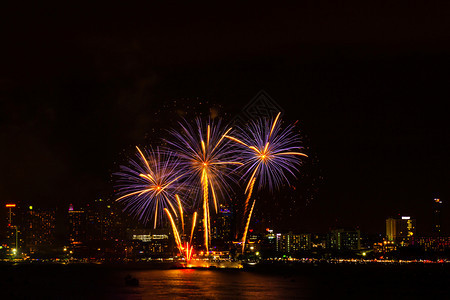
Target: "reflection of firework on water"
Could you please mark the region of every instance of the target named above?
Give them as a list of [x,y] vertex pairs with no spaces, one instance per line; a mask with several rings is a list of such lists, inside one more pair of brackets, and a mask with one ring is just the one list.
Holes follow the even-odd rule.
[[134,216],[146,224],[152,217],[154,222],[154,228],[156,228],[157,223],[162,221],[164,215],[163,210],[169,207],[177,217],[177,213],[174,206],[178,202],[175,198],[175,194],[180,188],[179,180],[181,176],[178,172],[179,166],[179,160],[172,154],[168,152],[163,153],[157,150],[141,151],[137,146],[137,160],[131,159],[128,166],[120,166],[121,171],[115,174],[117,178],[116,182],[119,196],[116,200],[125,203],[125,211]]
[[226,130],[222,129],[220,121],[216,123],[208,122],[205,126],[198,118],[194,126],[187,122],[181,125],[181,131],[172,131],[173,140],[167,140],[168,144],[173,147],[181,161],[180,165],[183,171],[184,176],[183,180],[189,190],[191,198],[197,200],[202,199],[202,206],[204,218],[205,244],[206,249],[208,252],[210,220],[210,202],[211,202],[217,214],[218,200],[218,194],[225,195],[228,185],[229,176],[233,166],[241,164],[233,159],[235,155],[228,139],[225,139],[225,135],[229,133],[230,129]]
[[[294,126],[290,125],[283,129],[281,127],[280,112],[273,121],[260,119],[260,120],[250,122],[246,127],[238,129],[234,136],[226,135],[227,138],[235,142],[240,148],[240,154],[243,164],[240,168],[243,170],[243,177],[246,181],[246,185],[245,192],[247,196],[244,209],[244,220],[248,211],[248,206],[253,190],[255,183],[259,189],[266,187],[271,190],[278,187],[282,184],[288,182],[287,174],[294,176],[301,162],[299,158],[301,156],[307,157],[307,155],[301,152],[300,139],[299,135],[294,131]],[[243,242],[243,248],[244,250],[245,240]],[[242,236],[245,239],[246,233]],[[250,220],[250,215],[247,220]]]

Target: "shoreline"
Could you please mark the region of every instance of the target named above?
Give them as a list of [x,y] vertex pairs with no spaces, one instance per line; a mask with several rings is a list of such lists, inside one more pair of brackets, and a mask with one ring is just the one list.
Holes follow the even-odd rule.
[[221,264],[221,262],[207,262],[211,265],[194,265],[186,266],[184,262],[150,261],[152,262],[97,262],[93,261],[87,262],[74,261],[66,262],[38,261],[22,261],[18,262],[2,261],[0,264],[0,269],[4,267],[50,267],[55,266],[80,268],[85,267],[124,270],[172,270],[181,269],[204,270],[230,270],[253,271],[284,271],[309,269],[313,270],[316,269],[363,268],[387,268],[391,269],[400,268],[425,268],[430,269],[437,268],[450,269],[450,263],[446,261],[442,262],[414,261],[410,262],[400,261],[391,261],[387,262],[381,261],[374,262],[360,261],[343,261],[339,262],[331,261],[303,261],[299,262],[281,261],[264,261],[253,264],[242,262],[226,262],[228,265]]

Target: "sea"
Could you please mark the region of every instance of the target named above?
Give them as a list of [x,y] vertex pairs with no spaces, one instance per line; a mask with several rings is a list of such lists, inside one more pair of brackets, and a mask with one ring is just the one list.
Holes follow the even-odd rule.
[[0,264],[0,299],[220,299],[380,299],[450,299],[450,264],[302,264],[262,265],[241,269],[176,269],[166,265],[136,264],[20,264]]

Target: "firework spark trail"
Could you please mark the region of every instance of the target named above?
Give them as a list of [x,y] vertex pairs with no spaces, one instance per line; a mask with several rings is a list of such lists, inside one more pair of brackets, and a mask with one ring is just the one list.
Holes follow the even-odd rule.
[[179,233],[177,229],[174,221],[168,209],[166,208],[164,208],[164,210],[166,213],[169,219],[174,233],[174,237],[178,248],[181,254],[183,254],[183,248],[182,243],[180,238]]
[[190,244],[192,244],[192,240],[195,227],[197,218],[197,212],[194,212],[192,225],[191,229],[190,240]]
[[229,185],[230,174],[233,166],[237,166],[242,164],[241,162],[234,160],[235,153],[233,148],[229,146],[229,140],[225,139],[225,135],[229,133],[231,129],[223,130],[220,123],[203,125],[198,118],[194,128],[188,121],[184,124],[180,123],[181,131],[179,132],[171,131],[173,139],[165,140],[176,152],[181,161],[180,165],[184,174],[183,179],[186,185],[190,187],[191,198],[196,199],[202,199],[204,235],[206,252],[209,252],[210,226],[210,201],[214,204],[214,208],[217,214],[218,202],[218,197],[217,192],[223,196],[225,195]]
[[209,217],[208,196],[208,177],[206,176],[206,172],[205,168],[202,172],[202,183],[204,195],[203,194],[204,199],[203,204],[203,210],[204,220],[203,218],[204,226],[204,235],[206,252],[208,253],[209,237],[209,226],[208,221]]
[[[297,171],[300,164],[299,156],[307,157],[307,155],[300,152],[300,136],[294,132],[294,126],[291,125],[282,130],[281,125],[280,112],[276,117],[272,122],[262,119],[251,122],[244,128],[239,128],[235,136],[225,135],[229,140],[234,141],[241,150],[241,158],[244,164],[239,168],[243,170],[244,175],[242,176],[247,182],[244,194],[247,194],[243,217],[244,222],[248,209],[248,204],[251,198],[256,181],[259,189],[266,187],[270,189],[277,188],[284,182],[290,183],[285,173],[295,176],[294,171]],[[247,234],[247,225],[243,235],[243,245]]]
[[140,147],[136,147],[137,151],[137,159],[131,159],[128,166],[120,166],[121,171],[114,174],[117,178],[116,183],[119,197],[115,200],[125,204],[124,210],[139,219],[145,224],[153,217],[154,221],[153,225],[155,229],[157,224],[162,221],[164,208],[169,207],[177,217],[177,213],[173,203],[177,203],[173,196],[181,187],[179,179],[182,177],[178,171],[180,161],[173,153],[156,150],[141,151]]
[[184,234],[184,221],[183,210],[180,198],[179,197],[177,193],[175,196],[178,204],[180,215],[181,220],[182,224],[182,231]]
[[186,250],[186,259],[188,263],[190,261],[192,257],[193,248],[192,244],[190,247],[189,243],[186,243],[186,248],[185,246]]
[[250,185],[250,191],[249,189],[248,195],[245,202],[244,211],[244,216],[246,215],[248,210],[248,206],[252,193],[254,185],[256,179],[254,177]]
[[208,234],[209,230],[208,223],[207,218],[208,220],[208,212],[207,201],[204,201],[203,204],[203,216],[204,216],[203,220],[204,232],[205,248],[207,253],[208,253],[209,235]]
[[157,201],[155,206],[155,210],[154,225],[154,229],[156,229],[157,221],[158,217],[157,219],[158,211],[158,201]]
[[256,200],[254,200],[248,217],[244,232],[243,240],[242,241],[242,254],[244,254],[245,247],[245,243],[247,235],[248,229],[250,222],[252,214]]
[[[180,236],[180,235],[175,222],[170,212],[166,207],[164,210],[166,213],[168,217],[174,234],[174,238],[180,253],[180,256],[184,256],[188,264],[191,259],[193,251],[192,240],[196,220],[197,216],[197,212],[194,212],[193,218],[193,222],[191,232],[190,241],[184,243],[184,247]],[[182,215],[183,208],[182,208],[180,199],[178,195],[176,195],[176,197],[180,206],[180,215]],[[184,233],[184,228],[183,230],[183,235]]]

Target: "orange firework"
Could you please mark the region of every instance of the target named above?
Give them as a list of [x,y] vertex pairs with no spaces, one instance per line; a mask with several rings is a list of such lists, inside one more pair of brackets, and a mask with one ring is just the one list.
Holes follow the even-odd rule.
[[193,194],[193,199],[202,199],[203,222],[206,253],[209,253],[210,227],[210,201],[216,213],[218,209],[218,193],[222,194],[226,193],[227,185],[227,180],[230,176],[233,166],[241,165],[242,163],[233,159],[236,153],[229,145],[229,140],[224,137],[230,132],[231,128],[226,130],[221,127],[219,122],[216,124],[207,123],[204,127],[202,122],[198,119],[194,128],[190,123],[181,124],[181,132],[172,131],[173,139],[166,142],[173,147],[181,161],[180,166],[184,175],[183,178],[184,182],[190,189],[190,193]]
[[245,243],[248,230],[248,229],[250,222],[253,210],[256,200],[254,200],[248,217],[244,232],[243,236],[242,245],[242,254],[244,254],[245,247]]
[[170,208],[176,217],[178,215],[173,205],[176,203],[174,195],[181,187],[179,179],[183,176],[178,172],[179,166],[179,160],[173,153],[150,149],[142,151],[139,147],[136,147],[137,151],[136,155],[137,159],[131,159],[129,166],[121,165],[121,171],[114,174],[116,177],[117,197],[116,201],[123,202],[125,206],[125,210],[139,219],[146,224],[152,217],[154,228],[163,221],[163,212],[164,208]]
[[[295,176],[294,172],[300,164],[299,156],[307,157],[307,155],[301,152],[300,139],[299,135],[294,132],[293,124],[282,130],[280,116],[279,112],[273,121],[265,120],[261,119],[250,123],[244,128],[239,128],[236,133],[236,137],[226,134],[225,137],[234,142],[240,149],[240,153],[243,164],[242,169],[247,183],[245,188],[246,200],[244,208],[243,220],[245,220],[247,215],[249,203],[256,183],[259,189],[266,186],[270,189],[277,188],[284,182],[288,182],[286,174],[288,173]],[[244,250],[248,227],[252,211],[251,210],[243,233],[242,248],[242,252]],[[252,210],[254,205],[253,201]]]
[[[189,242],[185,242],[183,243],[178,230],[175,222],[169,210],[166,207],[164,210],[169,218],[170,222],[174,235],[175,241],[179,250],[181,256],[185,257],[187,264],[191,259],[193,251],[192,240],[197,217],[197,212],[194,211],[193,220]],[[182,226],[182,232],[183,237],[185,235],[184,230],[184,225],[183,208],[179,196],[175,195],[178,202],[179,209]]]

